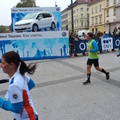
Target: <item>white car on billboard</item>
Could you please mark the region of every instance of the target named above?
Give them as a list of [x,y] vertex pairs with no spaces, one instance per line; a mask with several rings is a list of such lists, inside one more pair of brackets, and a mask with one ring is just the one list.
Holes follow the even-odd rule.
[[51,28],[53,31],[55,28],[55,19],[52,13],[44,11],[42,11],[38,13],[31,13],[27,14],[24,18],[23,16],[23,19],[15,23],[14,28],[15,32],[22,32],[31,31],[36,32],[41,29],[46,28]]

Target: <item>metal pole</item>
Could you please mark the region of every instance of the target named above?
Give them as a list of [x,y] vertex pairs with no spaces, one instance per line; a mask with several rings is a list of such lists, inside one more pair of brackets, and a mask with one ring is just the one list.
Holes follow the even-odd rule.
[[72,23],[71,21],[72,27],[72,32],[74,32],[74,28],[73,19],[73,0],[71,0],[71,19]]

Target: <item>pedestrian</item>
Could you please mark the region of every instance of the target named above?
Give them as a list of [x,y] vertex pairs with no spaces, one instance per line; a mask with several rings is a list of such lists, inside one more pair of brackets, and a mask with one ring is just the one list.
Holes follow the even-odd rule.
[[[97,35],[98,37],[96,38],[99,38],[100,42],[102,38],[103,40],[103,33],[99,31],[98,31]],[[99,50],[101,54],[102,52],[103,54],[102,50]],[[100,44],[100,43],[101,42],[97,43]]]
[[104,33],[104,38],[110,38],[110,37],[107,31],[105,32]]
[[120,55],[120,49],[119,52],[116,56],[119,57]]
[[[81,40],[87,40],[87,37],[84,31],[82,34]],[[84,57],[86,55],[84,51],[83,53],[82,53]]]
[[[30,74],[33,74],[35,71],[36,67],[36,63],[34,64],[32,63],[27,66],[25,62],[21,60],[19,55],[16,52],[12,51],[11,51],[4,54],[3,54],[1,62],[1,68],[2,68],[4,73],[8,74],[9,78],[9,84],[7,93],[5,97],[6,97],[6,100],[0,97],[0,108],[4,109],[4,110],[13,112],[14,120],[38,120],[38,114],[33,104],[32,99],[30,95],[30,91],[35,85],[35,84],[31,78],[25,74],[26,72]],[[19,66],[19,70],[18,72],[18,68]]]
[[84,40],[88,39],[87,38],[86,34],[83,32],[82,35],[81,39]]
[[73,58],[74,57],[73,53],[74,45],[74,35],[73,31],[70,35],[69,40],[70,52],[70,57]]
[[90,31],[87,35],[88,44],[88,48],[87,49],[89,57],[87,63],[87,79],[84,83],[83,81],[83,85],[86,85],[92,82],[90,80],[91,72],[91,68],[93,63],[95,68],[97,71],[103,72],[106,76],[107,81],[108,80],[110,76],[109,77],[109,72],[107,72],[102,68],[99,66],[99,60],[98,51],[97,53],[98,49],[99,51],[98,46],[96,42],[93,38],[93,35]]
[[[78,42],[80,40],[79,35],[76,35],[75,42]],[[76,56],[78,56],[76,50],[76,46],[75,48],[75,52],[74,56],[78,57]]]

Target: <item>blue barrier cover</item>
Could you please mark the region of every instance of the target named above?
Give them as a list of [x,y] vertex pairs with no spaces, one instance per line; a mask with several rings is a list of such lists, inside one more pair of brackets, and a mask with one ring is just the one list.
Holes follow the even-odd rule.
[[[109,39],[109,38],[104,38],[103,37],[103,42],[101,42],[101,39],[95,39],[98,45],[99,49],[99,50],[103,50],[104,45],[106,48],[106,50],[109,49],[110,46],[112,46],[112,50],[114,48],[120,48],[120,37],[113,37],[113,39],[110,38],[110,40],[110,43],[108,39]],[[82,53],[86,52],[87,44],[88,46],[88,41],[86,40],[78,40],[80,41],[75,41],[75,48],[77,53]],[[112,40],[112,43],[111,41]]]

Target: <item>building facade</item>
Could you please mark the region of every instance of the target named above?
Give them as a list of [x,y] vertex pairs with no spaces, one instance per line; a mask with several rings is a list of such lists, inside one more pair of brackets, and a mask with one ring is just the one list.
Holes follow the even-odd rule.
[[[89,28],[89,10],[88,6],[89,2],[86,0],[78,0],[74,2],[73,5],[73,20],[74,28],[74,32],[76,32],[76,33],[81,30],[88,30]],[[68,29],[70,33],[72,30],[72,22],[71,19],[72,21],[71,17],[72,19],[71,11],[71,6],[69,6],[68,9]]]
[[89,17],[90,15],[89,19],[90,23],[89,26],[89,30],[93,33],[95,34],[96,33],[99,31],[104,32],[106,30],[105,21],[105,15],[104,8],[105,4],[104,0],[95,0],[89,4]]
[[116,25],[116,9],[117,5],[119,2],[119,0],[105,0],[105,6],[104,11],[105,9],[105,14],[106,22],[105,20],[106,26],[106,31],[107,31],[110,32],[108,31],[113,32],[113,30]]
[[67,8],[61,12],[61,20],[62,26],[62,30],[68,30],[68,10],[67,9],[69,8]]

